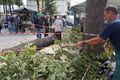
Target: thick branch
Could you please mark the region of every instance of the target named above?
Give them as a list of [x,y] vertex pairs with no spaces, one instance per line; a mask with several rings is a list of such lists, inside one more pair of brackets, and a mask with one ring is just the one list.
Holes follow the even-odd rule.
[[[28,42],[29,43],[33,43],[33,45],[37,46],[37,50],[39,50],[43,48],[44,47],[51,46],[49,45],[53,44],[56,37],[54,35],[50,35],[50,36],[40,39],[38,39]],[[9,52],[10,51],[14,51],[19,53],[21,51],[26,47],[24,46],[28,44],[27,43],[23,43],[25,44],[21,44],[10,48],[5,49],[1,52],[3,52],[3,54]]]

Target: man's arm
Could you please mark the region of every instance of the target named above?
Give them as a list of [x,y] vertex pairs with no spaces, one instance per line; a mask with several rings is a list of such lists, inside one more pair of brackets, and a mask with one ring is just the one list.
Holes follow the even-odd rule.
[[89,45],[93,46],[99,44],[101,44],[105,42],[105,40],[104,40],[99,36],[96,37],[88,40],[80,41],[76,44],[74,45],[76,46],[80,46],[80,47],[85,45]]

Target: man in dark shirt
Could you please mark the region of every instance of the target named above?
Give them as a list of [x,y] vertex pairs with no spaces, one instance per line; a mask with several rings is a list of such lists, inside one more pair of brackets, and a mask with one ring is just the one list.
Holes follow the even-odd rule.
[[115,50],[116,56],[116,67],[114,75],[112,80],[120,80],[120,21],[118,18],[117,20],[118,11],[116,6],[109,6],[105,9],[104,14],[105,21],[106,19],[108,22],[108,24],[105,28],[97,37],[87,40],[81,41],[76,44],[72,45],[75,46],[79,46],[90,45],[94,45],[92,46],[99,44],[103,44],[101,43],[105,42],[106,39],[109,38]]
[[0,22],[0,34],[1,32],[2,26]]
[[45,37],[48,36],[49,31],[50,33],[50,28],[48,27],[52,26],[52,21],[50,15],[47,15],[44,20],[44,23],[43,23],[45,27]]
[[37,38],[41,38],[42,35],[41,35],[43,28],[43,18],[40,16],[38,16],[35,20],[35,22],[34,20],[36,34]]

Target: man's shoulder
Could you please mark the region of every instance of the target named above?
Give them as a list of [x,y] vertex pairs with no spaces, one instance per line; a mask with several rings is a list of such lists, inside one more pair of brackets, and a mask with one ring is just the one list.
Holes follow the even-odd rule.
[[120,23],[120,19],[117,19],[113,21],[112,20],[111,24],[116,23]]
[[115,26],[120,25],[120,19],[117,19],[108,24],[108,26]]

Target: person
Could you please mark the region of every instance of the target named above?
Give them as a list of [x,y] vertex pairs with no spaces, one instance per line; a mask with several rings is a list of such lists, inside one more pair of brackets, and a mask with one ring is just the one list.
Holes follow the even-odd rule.
[[1,23],[0,26],[0,32],[1,34],[2,27]]
[[66,27],[69,28],[71,27],[69,26],[73,26],[74,22],[74,16],[70,15],[67,15],[66,18]]
[[15,23],[16,31],[17,33],[21,31],[20,23],[20,19],[19,15],[16,15],[15,19]]
[[49,35],[48,34],[50,31],[49,27],[52,25],[52,21],[50,15],[47,15],[44,20],[44,23],[43,23],[45,27],[45,37]]
[[38,16],[34,21],[35,26],[35,30],[37,38],[41,38],[42,37],[41,33],[43,29],[43,17],[42,16]]
[[117,17],[118,13],[118,10],[116,6],[111,5],[111,6],[106,7],[106,9],[104,11],[104,17],[106,21],[107,19],[108,24],[98,36],[91,39],[80,41],[78,43],[74,44],[71,45],[74,46],[78,46],[80,47],[85,45],[89,45],[93,46],[95,45],[104,43],[107,38],[109,38],[115,51],[116,55],[115,54],[116,66],[115,71],[113,77],[113,79],[111,80],[120,80],[120,73],[119,75],[120,71],[120,21]]
[[8,28],[10,34],[13,33],[17,32],[15,31],[16,29],[14,24],[15,22],[14,16],[13,15],[9,15],[11,16],[8,16],[7,20]]
[[80,28],[81,32],[84,32],[84,25],[85,19],[83,17],[81,21],[80,19],[80,25],[81,27]]
[[60,18],[63,24],[63,27],[67,26],[64,24],[66,24],[66,20],[65,20],[64,16],[62,17],[61,15]]
[[61,19],[60,16],[57,16],[57,18],[53,24],[54,27],[55,25],[55,35],[59,41],[60,39],[61,41],[61,33],[63,30],[63,24]]
[[1,34],[2,24],[2,20],[0,15],[0,32]]

